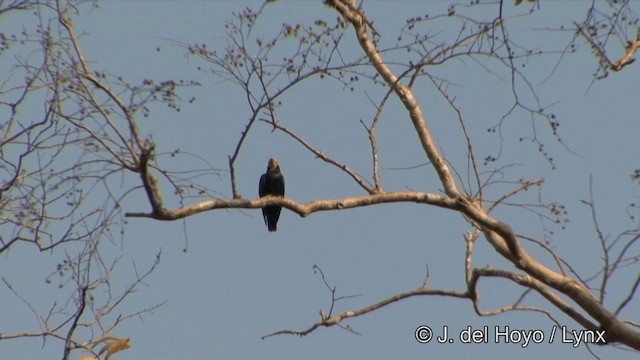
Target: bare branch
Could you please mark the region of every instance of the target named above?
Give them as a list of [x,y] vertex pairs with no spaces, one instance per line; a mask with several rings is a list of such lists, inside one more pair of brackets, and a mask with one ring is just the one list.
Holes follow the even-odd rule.
[[443,196],[429,193],[413,192],[384,192],[384,193],[329,200],[317,200],[302,204],[288,198],[269,196],[251,200],[245,199],[223,199],[209,200],[176,209],[156,209],[151,213],[129,212],[124,215],[128,217],[141,217],[169,221],[176,220],[199,213],[219,209],[256,209],[274,205],[281,206],[290,210],[303,217],[319,211],[336,210],[342,210],[385,203],[408,202],[427,204],[450,209],[459,209],[458,202]]
[[87,297],[87,286],[82,286],[78,291],[78,301],[79,303],[75,314],[74,314],[72,323],[68,330],[66,338],[64,351],[62,359],[65,360],[69,358],[72,347],[72,338],[75,331],[78,326],[79,321],[85,310]]
[[293,138],[315,155],[322,160],[340,169],[346,173],[361,187],[370,194],[374,194],[376,192],[368,181],[358,174],[356,173],[347,166],[328,156],[323,152],[315,148],[299,136],[287,128],[275,122],[275,120],[270,121],[261,119],[263,121],[273,124],[274,128],[282,131]]
[[410,117],[426,156],[431,162],[440,179],[446,194],[452,197],[460,196],[454,180],[446,163],[437,148],[426,125],[426,121],[421,109],[414,97],[411,89],[400,84],[396,76],[382,58],[375,44],[369,37],[367,30],[369,22],[366,18],[363,13],[356,9],[346,1],[340,0],[328,0],[326,2],[336,9],[340,14],[354,26],[358,40],[362,48],[367,55],[372,65],[398,97],[405,107]]
[[[554,294],[545,286],[540,282],[527,275],[517,274],[502,270],[486,267],[481,269],[474,269],[472,273],[471,280],[468,284],[471,294],[475,294],[475,290],[478,280],[483,276],[505,278],[528,288],[535,290],[562,311],[584,327],[593,330],[599,329],[595,324],[587,319],[574,309],[568,305],[561,299]],[[471,296],[474,301],[474,307],[479,315],[494,315],[505,311],[516,310],[531,310],[545,313],[552,320],[557,321],[546,311],[538,308],[530,307],[523,307],[516,304],[493,311],[485,312],[479,309],[479,305],[477,302],[478,296]]]
[[283,330],[271,333],[264,336],[261,338],[264,339],[277,335],[287,334],[292,335],[305,336],[320,327],[329,327],[340,324],[344,320],[349,318],[361,316],[401,300],[416,296],[448,296],[458,298],[468,298],[468,294],[466,292],[462,292],[450,290],[431,290],[420,287],[414,290],[401,293],[388,298],[360,309],[346,311],[334,316],[324,318],[310,327],[304,330]]
[[602,250],[603,272],[601,282],[599,289],[600,294],[599,299],[600,303],[604,303],[605,294],[606,294],[607,283],[610,276],[609,271],[610,267],[609,254],[606,243],[606,240],[600,228],[597,218],[594,201],[593,194],[593,179],[590,175],[589,184],[589,188],[590,200],[589,202],[582,200],[581,202],[585,204],[590,207],[591,213],[592,221],[594,225],[597,237]]
[[611,64],[611,69],[616,72],[622,70],[626,66],[634,62],[635,60],[633,56],[640,47],[640,32],[637,34],[639,35],[637,39],[628,43],[626,47],[624,55],[617,61]]
[[640,288],[640,274],[638,274],[635,281],[631,287],[631,288],[628,295],[620,304],[617,308],[614,315],[618,316],[621,311],[625,308],[625,306],[629,304],[637,292],[638,288]]
[[[443,86],[442,82],[437,83],[433,77],[429,76],[429,78],[440,94],[445,98],[449,105],[455,112],[464,136],[467,148],[468,167],[471,167],[473,173],[473,177],[476,187],[477,198],[481,201],[483,200],[483,188],[481,184],[480,174],[473,147],[469,133],[461,112],[459,108],[455,103],[455,99],[451,98]],[[474,193],[471,188],[472,180],[468,179],[469,188],[468,195]]]
[[[365,125],[361,119],[360,122],[365,128],[367,132],[370,143],[371,148],[372,166],[372,171],[374,183],[374,192],[378,193],[383,191],[381,184],[379,170],[379,160],[377,144],[377,140],[376,131],[377,125],[381,117],[386,102],[391,94],[391,90],[388,90],[379,105],[375,105],[377,110],[375,115],[370,126]],[[369,99],[373,104],[373,102],[369,97]]]

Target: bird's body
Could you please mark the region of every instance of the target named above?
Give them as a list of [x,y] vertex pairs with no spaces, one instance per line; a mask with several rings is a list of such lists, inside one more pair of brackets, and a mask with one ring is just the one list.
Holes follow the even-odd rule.
[[[270,195],[277,196],[284,196],[285,192],[285,185],[284,178],[280,170],[278,159],[271,158],[268,163],[267,171],[260,177],[259,186],[259,196],[262,197]],[[273,232],[277,230],[277,223],[279,219],[281,211],[281,206],[265,206],[262,210],[264,220],[270,232]]]

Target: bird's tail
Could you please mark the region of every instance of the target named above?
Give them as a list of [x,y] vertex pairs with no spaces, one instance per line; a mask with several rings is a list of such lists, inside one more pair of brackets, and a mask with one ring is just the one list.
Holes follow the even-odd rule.
[[277,223],[275,222],[269,222],[268,226],[268,230],[269,232],[273,232],[277,231]]

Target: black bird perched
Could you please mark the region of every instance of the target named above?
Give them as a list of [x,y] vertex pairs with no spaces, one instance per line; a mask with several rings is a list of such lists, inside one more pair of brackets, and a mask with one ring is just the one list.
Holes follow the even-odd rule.
[[[269,195],[280,196],[284,196],[285,192],[285,185],[284,178],[280,170],[278,159],[270,158],[266,172],[260,177],[259,186],[259,196],[262,197]],[[277,223],[279,219],[281,211],[281,206],[267,206],[262,208],[263,217],[269,231],[273,232],[277,231]]]

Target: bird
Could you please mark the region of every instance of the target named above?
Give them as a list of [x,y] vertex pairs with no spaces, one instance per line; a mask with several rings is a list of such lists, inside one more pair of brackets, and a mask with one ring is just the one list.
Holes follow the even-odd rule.
[[[283,197],[285,193],[285,183],[284,178],[281,172],[278,160],[274,158],[270,158],[268,164],[266,172],[260,177],[259,186],[259,196],[264,197],[270,195]],[[264,221],[268,228],[269,232],[273,232],[277,231],[277,223],[279,219],[281,211],[281,206],[267,206],[262,208],[262,210]]]

